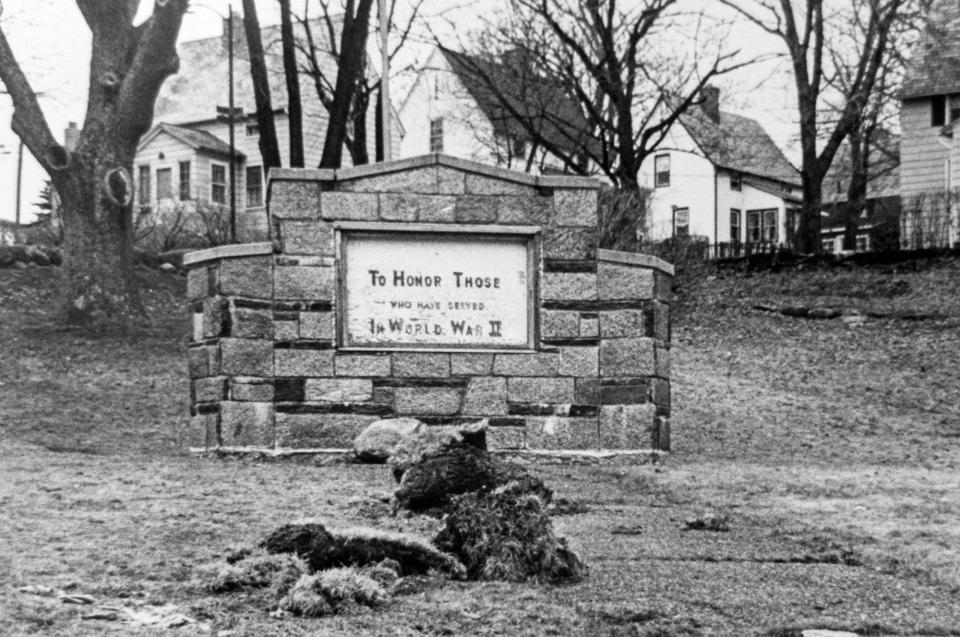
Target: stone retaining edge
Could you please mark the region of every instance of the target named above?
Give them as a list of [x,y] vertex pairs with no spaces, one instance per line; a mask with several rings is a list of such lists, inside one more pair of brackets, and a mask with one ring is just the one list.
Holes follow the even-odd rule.
[[597,178],[571,175],[532,175],[474,161],[437,153],[423,155],[395,160],[339,169],[307,169],[271,168],[268,173],[268,183],[274,181],[348,181],[370,176],[390,173],[436,165],[456,168],[476,174],[539,188],[558,188],[599,189],[601,183]]
[[261,242],[224,245],[190,252],[183,255],[183,265],[186,266],[219,259],[251,256],[268,255],[273,253],[273,242]]
[[675,266],[658,257],[644,254],[604,249],[598,249],[598,261],[604,261],[643,266],[657,269],[671,276],[675,276]]
[[[652,458],[661,458],[669,456],[669,452],[651,449],[631,450],[605,449],[588,450],[514,449],[489,450],[491,454],[542,457],[595,459],[600,460],[614,458],[640,456]],[[271,457],[283,457],[301,455],[340,455],[353,453],[353,448],[302,448],[242,447],[225,447],[192,447],[188,449],[189,453],[197,455],[219,454],[230,455],[261,455]]]

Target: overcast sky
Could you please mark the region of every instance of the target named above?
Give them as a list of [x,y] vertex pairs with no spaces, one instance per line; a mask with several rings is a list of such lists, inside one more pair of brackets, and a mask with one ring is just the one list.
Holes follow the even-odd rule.
[[[35,90],[41,93],[40,101],[54,135],[61,139],[63,130],[70,121],[83,122],[90,44],[89,32],[74,2],[67,0],[3,0],[2,24],[9,40]],[[757,118],[791,159],[795,159],[796,131],[791,76],[782,62],[769,62],[725,77],[719,83],[723,90],[721,108]],[[14,219],[18,139],[10,129],[11,108],[8,97],[0,96],[0,219]],[[220,35],[222,24],[217,12],[226,16],[229,0],[194,0],[192,10],[185,18],[180,36],[181,41]],[[777,40],[756,31],[740,19],[731,28],[729,38],[747,57],[779,51]],[[46,175],[24,149],[24,171],[21,202],[22,221],[30,221]],[[479,17],[489,13],[500,0],[475,0],[465,4],[452,18],[455,28],[475,28]],[[279,23],[276,0],[256,0],[262,25]],[[428,13],[450,5],[450,0],[426,0]],[[682,0],[692,8],[718,5],[711,0]],[[405,93],[400,80],[392,92],[396,107]],[[141,20],[152,10],[153,0],[144,0]],[[234,11],[240,8],[240,0],[233,0]],[[409,54],[415,58],[417,51],[412,49]]]

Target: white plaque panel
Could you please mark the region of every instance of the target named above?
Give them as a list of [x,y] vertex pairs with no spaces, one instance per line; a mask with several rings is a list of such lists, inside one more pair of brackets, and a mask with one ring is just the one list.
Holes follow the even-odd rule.
[[345,303],[342,312],[342,344],[349,347],[531,348],[530,299],[530,254],[529,237],[478,235],[381,234],[343,233],[341,241]]

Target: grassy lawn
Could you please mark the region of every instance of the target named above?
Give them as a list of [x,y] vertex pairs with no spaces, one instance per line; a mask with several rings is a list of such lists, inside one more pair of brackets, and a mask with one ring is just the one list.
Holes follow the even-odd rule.
[[[673,453],[662,465],[568,463],[532,465],[558,495],[583,504],[581,513],[555,516],[553,524],[590,566],[590,576],[581,584],[558,587],[413,578],[385,607],[324,619],[271,619],[257,594],[211,595],[201,587],[200,570],[235,547],[253,544],[280,523],[316,516],[334,527],[366,525],[433,536],[437,520],[391,515],[386,499],[394,485],[386,467],[354,465],[332,458],[290,461],[196,458],[183,453],[179,435],[187,421],[185,341],[188,325],[178,276],[143,273],[156,325],[132,334],[94,334],[59,329],[51,320],[54,269],[0,270],[0,539],[0,634],[71,635],[134,634],[319,635],[791,635],[790,629],[824,627],[877,635],[960,635],[960,302],[956,290],[960,266],[949,262],[918,270],[865,269],[761,274],[720,273],[681,283],[673,350]],[[931,313],[935,320],[873,319],[853,328],[842,321],[794,318],[750,309],[760,304],[821,306],[878,313]],[[158,611],[179,612],[195,622],[166,629],[129,620],[126,612]],[[729,516],[730,532],[684,531],[684,519],[707,512]],[[27,585],[92,596],[95,604],[79,605],[18,590]],[[96,609],[115,612],[117,620],[80,618]]]

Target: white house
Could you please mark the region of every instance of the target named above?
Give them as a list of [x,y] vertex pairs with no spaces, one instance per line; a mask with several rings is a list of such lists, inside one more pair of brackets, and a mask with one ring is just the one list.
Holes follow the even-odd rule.
[[705,87],[702,102],[680,117],[656,152],[643,162],[639,176],[641,185],[652,189],[647,214],[647,238],[654,241],[683,236],[703,237],[711,244],[718,245],[717,251],[720,256],[738,254],[743,244],[785,245],[792,240],[801,193],[799,174],[756,120],[719,110],[719,88]]
[[529,172],[565,172],[565,163],[556,156],[534,142],[527,129],[502,103],[505,98],[537,131],[570,156],[578,155],[589,127],[584,121],[577,102],[556,83],[551,83],[534,72],[525,73],[522,63],[507,65],[437,47],[433,52],[410,88],[399,110],[399,117],[405,132],[401,145],[401,156],[415,156],[433,152],[439,152],[476,161]]
[[[134,166],[137,191],[136,207],[141,222],[155,219],[158,214],[166,218],[178,212],[201,213],[221,224],[229,218],[230,192],[230,121],[218,118],[218,107],[228,107],[229,99],[227,26],[224,21],[224,35],[182,43],[178,47],[180,65],[178,73],[164,82],[155,104],[154,127],[140,140]],[[234,105],[244,113],[234,121],[237,236],[248,239],[265,237],[267,229],[265,179],[259,147],[259,134],[249,60],[241,17],[234,17]],[[289,165],[289,125],[279,26],[266,26],[261,31],[282,165]],[[300,72],[305,167],[317,167],[322,153],[328,115],[319,100],[312,77]],[[336,61],[326,52],[326,28],[317,24],[312,35],[319,51],[318,61],[329,78],[336,78]],[[375,108],[367,110],[368,151],[372,162],[375,155]],[[394,121],[392,148],[398,151],[402,127]],[[296,24],[298,39],[306,39],[302,27]],[[344,162],[349,165],[350,155],[345,151]],[[303,51],[299,51],[302,65],[306,64]]]
[[936,0],[929,9],[924,31],[911,51],[901,90],[901,132],[900,181],[903,212],[901,227],[901,246],[909,248],[952,245],[960,240],[960,218],[956,204],[951,204],[951,195],[960,185],[960,139],[955,133],[960,113],[960,4],[955,0]]

